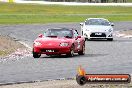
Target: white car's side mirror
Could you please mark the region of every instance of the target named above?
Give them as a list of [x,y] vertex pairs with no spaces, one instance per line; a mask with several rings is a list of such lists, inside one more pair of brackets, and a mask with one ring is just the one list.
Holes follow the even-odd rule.
[[82,27],[84,23],[80,23],[80,24]]
[[114,23],[110,23],[111,26],[114,26]]

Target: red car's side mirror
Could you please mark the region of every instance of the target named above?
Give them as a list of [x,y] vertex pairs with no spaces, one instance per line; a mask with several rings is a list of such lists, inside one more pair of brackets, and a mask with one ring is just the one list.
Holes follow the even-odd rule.
[[81,36],[77,36],[76,39],[77,40],[79,38],[81,38]]
[[38,37],[41,38],[44,36],[41,34],[40,33]]

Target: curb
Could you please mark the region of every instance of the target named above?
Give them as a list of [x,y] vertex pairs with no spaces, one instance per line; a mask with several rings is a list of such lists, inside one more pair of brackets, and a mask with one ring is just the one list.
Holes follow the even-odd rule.
[[75,80],[77,78],[62,78],[58,79],[53,79],[41,80],[30,81],[26,81],[14,82],[2,83],[0,83],[0,86],[9,85],[20,84],[27,83],[31,83],[42,82],[51,81],[64,80]]

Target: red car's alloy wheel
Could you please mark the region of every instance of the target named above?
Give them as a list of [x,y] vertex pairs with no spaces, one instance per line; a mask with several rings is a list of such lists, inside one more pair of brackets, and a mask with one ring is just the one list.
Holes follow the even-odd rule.
[[72,56],[70,57],[74,56],[74,45],[72,45],[71,48],[70,52],[66,55],[68,56]]

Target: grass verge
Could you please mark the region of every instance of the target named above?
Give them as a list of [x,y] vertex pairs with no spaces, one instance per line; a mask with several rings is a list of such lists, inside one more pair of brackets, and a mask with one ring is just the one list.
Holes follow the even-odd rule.
[[131,15],[123,16],[125,15],[119,15],[121,16],[117,15],[110,15],[112,16],[108,15],[97,15],[99,16],[95,15],[4,15],[0,16],[0,24],[26,24],[41,23],[54,23],[61,22],[59,23],[64,22],[80,22],[84,21],[84,19],[92,17],[100,17],[109,19],[111,21],[131,21],[132,17]]
[[101,17],[109,19],[111,21],[131,21],[132,19],[132,7],[110,6],[72,6],[54,5],[46,5],[24,4],[6,3],[0,3],[0,24],[21,24],[21,23],[25,24],[30,23],[28,24],[35,23],[45,23],[62,22],[79,22],[83,21],[87,18],[94,17]]

